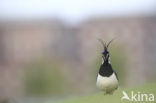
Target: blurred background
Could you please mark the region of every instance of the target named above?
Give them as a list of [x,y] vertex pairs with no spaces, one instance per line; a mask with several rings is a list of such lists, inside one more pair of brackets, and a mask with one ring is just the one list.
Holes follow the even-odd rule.
[[54,0],[1,0],[0,3],[0,103],[49,103],[68,98],[78,96],[86,95],[100,91],[96,87],[96,78],[101,62],[101,54],[103,48],[98,39],[102,39],[106,42],[110,41],[112,38],[116,38],[109,48],[111,57],[111,63],[119,77],[120,83],[120,87],[124,88],[147,83],[156,82],[155,77],[156,79],[156,43],[155,45],[156,37],[156,0],[91,0],[66,0],[62,1]]

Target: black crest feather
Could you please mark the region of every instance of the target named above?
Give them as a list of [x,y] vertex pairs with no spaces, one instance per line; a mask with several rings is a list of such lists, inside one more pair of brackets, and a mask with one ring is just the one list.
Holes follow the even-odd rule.
[[104,50],[107,50],[109,46],[111,43],[115,38],[114,38],[107,43],[107,44],[102,41],[104,40],[101,39],[97,39],[102,43]]

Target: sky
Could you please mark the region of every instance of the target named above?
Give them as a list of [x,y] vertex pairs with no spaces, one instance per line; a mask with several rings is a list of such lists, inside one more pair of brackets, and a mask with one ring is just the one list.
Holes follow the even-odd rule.
[[117,16],[136,15],[149,15],[154,13],[155,11],[156,13],[156,0],[0,0],[0,18],[11,19],[26,19],[33,18],[35,19],[40,18],[44,18],[57,17],[66,21],[73,22],[77,22],[90,17],[95,16],[101,16],[108,17]]

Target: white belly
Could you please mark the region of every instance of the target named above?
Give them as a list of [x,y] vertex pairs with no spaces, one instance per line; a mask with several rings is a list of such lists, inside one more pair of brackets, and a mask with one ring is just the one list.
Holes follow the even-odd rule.
[[99,74],[98,73],[96,85],[99,89],[104,91],[109,92],[113,91],[118,88],[118,81],[115,74],[114,73],[109,77],[103,77]]

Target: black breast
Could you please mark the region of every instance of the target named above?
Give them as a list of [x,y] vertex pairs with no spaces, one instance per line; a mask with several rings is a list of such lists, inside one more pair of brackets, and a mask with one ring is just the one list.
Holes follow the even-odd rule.
[[107,63],[105,63],[101,65],[99,72],[100,75],[104,77],[108,77],[112,75],[114,71],[113,70],[111,64]]

